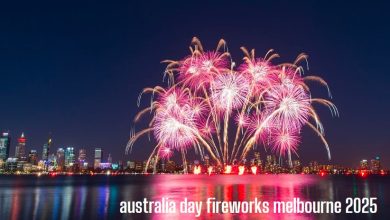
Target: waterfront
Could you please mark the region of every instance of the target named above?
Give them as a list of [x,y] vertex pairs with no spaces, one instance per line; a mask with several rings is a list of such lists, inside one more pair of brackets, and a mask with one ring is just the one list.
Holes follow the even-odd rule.
[[[242,176],[232,175],[218,175],[214,176],[198,175],[141,175],[107,176],[103,175],[89,176],[58,176],[54,177],[46,176],[0,176],[0,219],[121,219],[137,219],[141,217],[153,219],[174,219],[180,217],[195,218],[193,214],[186,214],[182,217],[178,214],[120,214],[120,201],[140,201],[144,198],[157,201],[163,198],[168,198],[173,201],[181,201],[186,197],[190,200],[205,202],[208,197],[214,197],[220,201],[247,201],[256,198],[265,201],[287,201],[297,197],[307,201],[317,201],[322,200],[341,201],[344,205],[346,197],[377,197],[378,214],[362,214],[358,215],[367,219],[389,219],[390,211],[385,206],[390,203],[390,191],[387,187],[390,182],[389,176],[370,176],[366,177],[329,175],[323,177],[316,175],[286,175],[246,175]],[[356,214],[346,214],[342,213],[333,215],[295,214],[225,214],[223,219],[269,219],[270,215],[278,219],[321,219],[356,219]],[[204,209],[201,219],[220,219],[221,215],[206,214]]]

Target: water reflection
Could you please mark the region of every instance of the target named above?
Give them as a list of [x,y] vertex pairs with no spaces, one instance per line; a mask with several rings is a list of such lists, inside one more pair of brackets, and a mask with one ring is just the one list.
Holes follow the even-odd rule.
[[156,219],[195,219],[195,214],[127,214],[121,215],[119,211],[121,201],[132,201],[146,199],[160,201],[165,198],[176,202],[179,210],[179,202],[186,198],[190,201],[203,201],[201,219],[319,219],[346,218],[355,219],[356,215],[339,215],[277,214],[226,214],[222,215],[214,214],[207,214],[206,199],[213,196],[217,201],[248,201],[256,199],[270,202],[270,210],[272,210],[272,201],[290,201],[294,198],[300,198],[301,201],[336,200],[344,202],[346,197],[378,197],[378,214],[362,216],[368,219],[379,217],[389,219],[389,213],[384,204],[390,204],[390,195],[387,187],[390,182],[389,177],[371,177],[363,179],[358,177],[348,176],[333,176],[323,177],[308,175],[251,175],[237,176],[157,175],[155,176],[68,176],[46,177],[25,176],[21,177],[5,176],[0,176],[0,219],[29,219],[137,219],[143,218]]

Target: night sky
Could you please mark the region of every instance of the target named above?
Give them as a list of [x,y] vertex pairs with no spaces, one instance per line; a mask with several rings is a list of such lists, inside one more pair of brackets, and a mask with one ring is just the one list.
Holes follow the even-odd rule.
[[[257,55],[262,56],[272,47],[282,56],[276,62],[293,61],[300,52],[308,53],[310,70],[305,73],[323,77],[329,83],[333,96],[333,101],[339,109],[340,118],[333,118],[325,107],[317,106],[331,149],[333,163],[356,166],[361,158],[370,159],[379,154],[385,166],[390,167],[390,120],[389,83],[390,15],[387,4],[366,1],[346,3],[326,1],[319,4],[314,1],[300,1],[293,4],[282,1],[224,1],[181,3],[142,1],[146,3],[135,3],[110,1],[44,2],[29,1],[12,4],[7,2],[0,4],[0,129],[12,134],[11,155],[15,152],[16,138],[24,131],[28,141],[27,146],[42,151],[42,146],[51,132],[55,147],[73,146],[77,149],[86,148],[90,160],[94,147],[102,147],[106,153],[111,152],[114,160],[126,160],[145,159],[154,146],[144,139],[136,144],[132,154],[125,156],[124,151],[132,125],[132,120],[138,110],[136,105],[138,94],[146,86],[163,85],[162,76],[165,66],[159,62],[165,59],[178,59],[189,54],[188,47],[193,36],[199,37],[207,49],[214,49],[220,37],[225,39],[235,62],[240,63],[243,56],[238,47],[256,48]],[[304,162],[315,160],[326,162],[327,158],[325,149],[316,135],[308,129],[304,129],[303,140],[298,152]],[[326,89],[311,83],[315,97],[327,97]],[[144,99],[143,106],[147,105],[148,99]]]

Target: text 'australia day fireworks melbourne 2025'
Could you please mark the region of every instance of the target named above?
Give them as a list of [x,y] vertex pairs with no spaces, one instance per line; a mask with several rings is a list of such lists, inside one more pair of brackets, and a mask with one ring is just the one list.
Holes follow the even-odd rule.
[[256,57],[254,49],[249,51],[245,48],[241,48],[244,54],[243,63],[239,65],[232,61],[224,40],[220,40],[215,51],[205,51],[198,39],[194,37],[190,48],[191,54],[179,61],[167,60],[162,62],[168,63],[164,77],[168,79],[167,87],[156,86],[152,88],[145,88],[140,95],[138,105],[143,94],[147,93],[151,95],[150,106],[144,109],[137,114],[134,121],[138,122],[145,114],[153,114],[148,127],[138,132],[133,131],[125,151],[131,150],[137,139],[152,132],[157,142],[149,158],[148,165],[154,155],[157,158],[154,163],[160,158],[170,157],[174,151],[180,152],[184,161],[186,157],[186,151],[192,147],[202,160],[205,155],[210,155],[217,165],[221,165],[245,158],[249,151],[261,145],[270,149],[282,157],[287,155],[290,166],[292,153],[297,154],[297,148],[300,142],[300,136],[303,126],[309,126],[321,140],[326,148],[329,160],[331,156],[329,146],[324,136],[323,126],[312,104],[317,103],[322,104],[329,108],[332,115],[338,115],[337,107],[328,100],[320,98],[312,98],[309,87],[306,82],[315,81],[327,88],[329,97],[331,96],[327,83],[321,78],[317,76],[304,76],[304,69],[299,63],[307,61],[307,55],[303,53],[298,55],[294,63],[283,63],[275,65],[273,61],[280,56],[271,49],[262,57]]

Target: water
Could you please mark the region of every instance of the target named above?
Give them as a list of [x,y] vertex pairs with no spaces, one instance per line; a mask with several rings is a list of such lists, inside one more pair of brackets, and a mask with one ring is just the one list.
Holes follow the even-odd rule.
[[115,176],[58,176],[54,177],[46,176],[0,176],[0,219],[19,219],[26,220],[57,219],[143,219],[190,219],[195,218],[193,214],[120,214],[120,202],[146,199],[159,201],[163,198],[178,202],[186,197],[190,200],[205,202],[208,197],[214,197],[220,201],[247,201],[256,198],[265,201],[288,201],[298,197],[302,200],[324,200],[341,201],[344,207],[345,197],[377,197],[378,213],[372,214],[341,214],[250,214],[207,214],[204,203],[201,219],[390,219],[390,204],[389,176],[370,176],[366,178],[351,176],[328,176],[322,177],[314,175],[248,175],[244,176],[168,175],[143,176],[139,175]]

